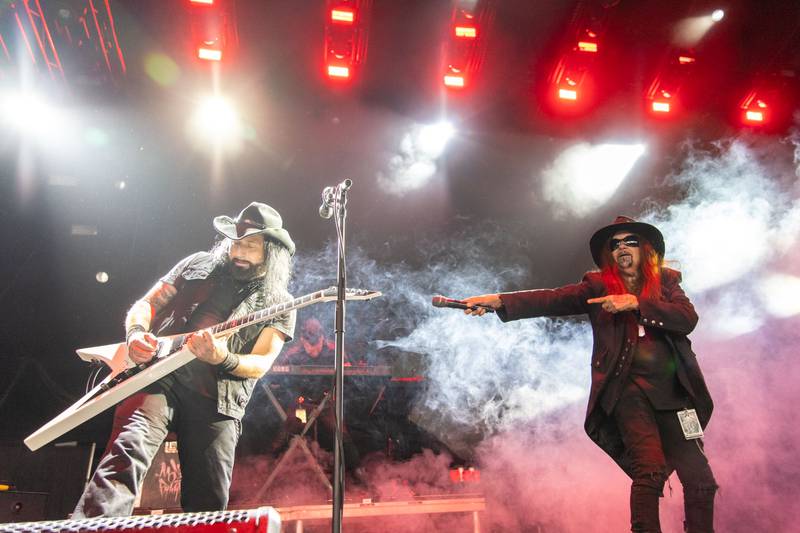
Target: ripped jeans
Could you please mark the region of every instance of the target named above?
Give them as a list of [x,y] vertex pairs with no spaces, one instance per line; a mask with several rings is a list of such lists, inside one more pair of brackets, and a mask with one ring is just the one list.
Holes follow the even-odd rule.
[[684,490],[685,530],[690,533],[713,533],[713,514],[714,496],[718,488],[700,440],[685,440],[675,410],[661,411],[655,410],[643,392],[632,382],[625,389],[615,408],[613,415],[633,467],[633,478],[630,497],[631,515],[631,532],[660,533],[659,502],[667,476],[672,469],[676,470]]

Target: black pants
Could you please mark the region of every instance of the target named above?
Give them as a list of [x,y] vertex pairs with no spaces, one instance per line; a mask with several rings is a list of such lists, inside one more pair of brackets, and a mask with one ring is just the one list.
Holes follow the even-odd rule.
[[655,410],[643,392],[633,383],[628,383],[613,413],[633,468],[633,479],[631,489],[631,531],[652,533],[661,531],[658,510],[658,500],[669,472],[676,470],[684,491],[685,523],[686,531],[693,533],[713,533],[713,501],[717,486],[700,440],[685,440],[675,410],[663,411]]
[[222,510],[226,508],[240,425],[238,421],[217,413],[216,401],[198,394],[174,382],[162,380],[126,400],[117,407],[111,436],[104,455],[76,507],[73,518],[130,515],[145,475],[156,453],[170,431],[176,431],[182,473],[181,488],[181,503],[184,511],[205,511]]

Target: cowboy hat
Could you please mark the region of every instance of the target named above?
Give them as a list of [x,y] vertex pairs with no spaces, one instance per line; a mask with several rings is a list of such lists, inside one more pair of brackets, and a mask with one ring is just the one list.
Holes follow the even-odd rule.
[[227,216],[218,216],[213,219],[213,225],[217,232],[223,236],[232,240],[239,240],[252,235],[263,234],[265,238],[278,243],[287,248],[293,255],[295,251],[295,245],[289,234],[282,226],[282,218],[276,210],[263,203],[253,202],[240,212],[235,220]]
[[628,232],[636,234],[645,238],[651,243],[657,254],[663,258],[665,251],[664,239],[662,233],[655,227],[647,223],[639,222],[625,216],[617,216],[613,223],[597,230],[591,238],[589,243],[591,252],[593,259],[597,266],[601,267],[603,249],[607,244],[610,237],[619,232]]

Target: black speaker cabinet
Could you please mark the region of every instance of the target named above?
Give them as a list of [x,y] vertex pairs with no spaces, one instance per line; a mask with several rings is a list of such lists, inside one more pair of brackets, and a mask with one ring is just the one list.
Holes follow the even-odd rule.
[[[49,493],[40,515],[32,519],[39,520],[49,520],[66,518],[72,511],[82,493],[90,471],[95,447],[92,443],[67,442],[48,445],[34,452],[29,451],[21,442],[0,443],[0,479],[13,485],[21,493]],[[2,516],[7,517],[5,508]]]
[[0,523],[19,522],[36,521],[44,519],[48,493],[30,492],[5,491],[0,493]]

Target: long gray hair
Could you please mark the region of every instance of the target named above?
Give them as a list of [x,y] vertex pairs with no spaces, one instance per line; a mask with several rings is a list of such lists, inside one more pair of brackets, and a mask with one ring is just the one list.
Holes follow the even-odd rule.
[[[290,300],[291,296],[288,290],[288,286],[292,276],[292,256],[287,248],[269,239],[264,239],[264,256],[265,260],[263,266],[265,272],[263,277],[256,278],[252,283],[259,285],[265,300],[265,306],[267,307]],[[229,252],[231,239],[225,238],[215,243],[210,252],[217,262],[217,268],[229,266],[230,260]]]

